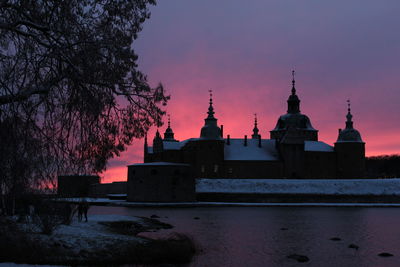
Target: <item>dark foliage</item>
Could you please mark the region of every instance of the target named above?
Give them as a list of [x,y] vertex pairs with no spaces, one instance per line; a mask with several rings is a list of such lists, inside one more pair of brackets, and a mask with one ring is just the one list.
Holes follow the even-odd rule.
[[119,1],[101,0],[73,0],[69,1],[47,0],[0,0],[0,170],[0,192],[15,196],[28,185],[43,187],[52,183],[57,174],[95,174],[105,170],[107,161],[112,157],[117,156],[131,144],[134,138],[142,138],[152,125],[160,125],[162,117],[165,113],[161,107],[167,103],[168,99],[161,84],[154,87],[150,86],[145,75],[138,68],[137,61],[138,57],[133,48],[133,44],[142,28],[142,23],[151,16],[147,6],[155,4],[154,0]]
[[394,154],[396,155],[387,155],[368,157],[366,160],[366,172],[368,178],[400,178],[400,155]]

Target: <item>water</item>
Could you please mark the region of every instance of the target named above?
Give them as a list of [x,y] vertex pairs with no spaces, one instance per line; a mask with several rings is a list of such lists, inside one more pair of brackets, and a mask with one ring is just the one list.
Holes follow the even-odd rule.
[[[172,232],[179,232],[191,235],[203,250],[194,259],[190,266],[243,266],[247,267],[260,266],[345,266],[374,266],[396,267],[400,266],[400,208],[345,207],[223,207],[191,208],[136,208],[114,207],[91,207],[90,214],[115,214],[137,216],[150,216],[155,214],[161,217],[159,220],[172,224],[174,228],[170,230],[162,230],[156,233],[146,233],[146,236],[157,237],[166,236]],[[286,257],[292,254],[299,254],[308,256],[310,261],[306,263],[300,263]],[[389,252],[395,256],[383,258],[376,255],[383,252]],[[358,250],[347,247],[351,244],[359,246]],[[334,236],[342,239],[339,241],[331,241]],[[193,217],[200,217],[196,221]]]

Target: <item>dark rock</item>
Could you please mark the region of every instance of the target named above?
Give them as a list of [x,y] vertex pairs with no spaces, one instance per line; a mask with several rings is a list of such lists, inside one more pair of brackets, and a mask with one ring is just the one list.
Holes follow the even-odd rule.
[[348,247],[348,248],[352,248],[358,250],[359,248],[360,247],[354,244],[350,244]]
[[154,214],[149,217],[151,218],[160,218],[160,217]]
[[395,256],[393,254],[385,252],[381,252],[383,253],[378,254],[378,256],[383,257],[390,257]]
[[284,230],[284,231],[289,229],[287,228],[280,228],[280,230]]
[[341,238],[337,237],[333,237],[329,239],[332,241],[341,241]]
[[296,254],[293,254],[288,256],[286,257],[292,259],[299,261],[297,262],[308,262],[309,260],[309,258],[307,256],[303,255]]
[[197,220],[201,219],[199,217],[194,217],[193,219]]

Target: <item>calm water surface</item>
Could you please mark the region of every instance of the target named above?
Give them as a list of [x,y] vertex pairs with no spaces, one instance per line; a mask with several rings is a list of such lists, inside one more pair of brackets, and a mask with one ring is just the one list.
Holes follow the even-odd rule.
[[[312,207],[218,207],[196,208],[136,208],[114,207],[91,207],[90,214],[113,214],[137,216],[150,216],[154,214],[160,216],[160,220],[174,225],[173,229],[160,231],[156,233],[146,233],[146,236],[157,237],[167,236],[173,232],[185,233],[193,237],[201,247],[203,251],[196,256],[190,266],[244,266],[248,267],[257,266],[351,266],[396,267],[400,266],[400,208]],[[306,263],[300,263],[286,257],[292,254],[299,254],[308,256],[311,260]],[[382,252],[394,253],[394,257],[384,258],[377,256]],[[349,244],[357,244],[359,250],[348,248]],[[342,241],[330,241],[331,237],[339,237]],[[196,221],[193,217],[200,217]]]

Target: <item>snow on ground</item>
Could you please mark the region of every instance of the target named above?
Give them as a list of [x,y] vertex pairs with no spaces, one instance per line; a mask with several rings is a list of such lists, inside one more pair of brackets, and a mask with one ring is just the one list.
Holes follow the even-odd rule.
[[345,195],[400,195],[400,178],[394,179],[375,179],[323,180],[302,180],[280,179],[196,179],[196,193],[242,193],[261,194],[265,193],[272,194],[322,194]]
[[49,239],[48,242],[62,246],[71,249],[77,254],[84,250],[89,252],[98,250],[99,249],[106,249],[117,242],[132,241],[140,243],[145,242],[142,238],[136,237],[132,235],[126,235],[113,232],[106,226],[98,223],[101,222],[124,221],[133,221],[138,222],[142,219],[136,217],[116,215],[90,215],[87,222],[78,222],[76,217],[70,225],[61,225],[55,230],[51,236],[40,235],[41,239]]

